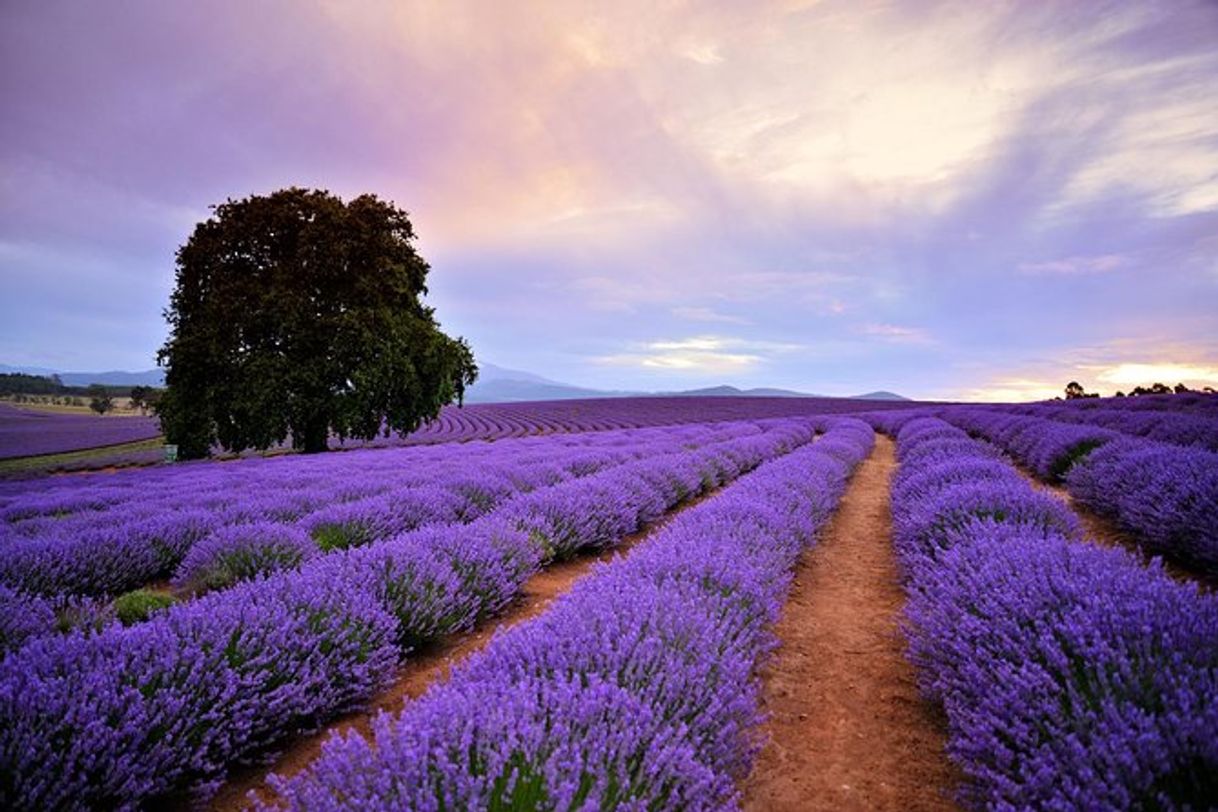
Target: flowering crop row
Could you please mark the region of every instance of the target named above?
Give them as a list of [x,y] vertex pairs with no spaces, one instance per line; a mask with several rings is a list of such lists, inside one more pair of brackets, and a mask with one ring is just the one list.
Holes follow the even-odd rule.
[[605,546],[607,533],[627,533],[702,487],[714,486],[811,439],[814,429],[804,420],[708,447],[644,458],[576,483],[597,489],[599,499],[537,502],[535,512],[519,506],[508,515],[488,515],[468,525],[420,530],[389,541],[317,558],[296,570],[245,583],[169,609],[131,628],[112,625],[93,635],[79,633],[33,640],[0,662],[0,805],[9,808],[130,808],[191,786],[204,790],[231,765],[291,733],[310,726],[374,694],[412,646],[468,627],[507,604],[546,555],[587,546]]
[[596,435],[578,445],[570,437],[334,456],[320,466],[295,457],[263,465],[244,463],[195,467],[185,475],[143,471],[116,485],[106,480],[25,493],[0,508],[0,531],[0,583],[37,594],[113,594],[172,574],[195,543],[231,525],[267,522],[295,524],[329,546],[353,546],[394,536],[424,525],[472,520],[514,494],[580,476],[648,454],[669,453],[693,445],[760,433],[765,428],[750,424],[732,424],[711,430],[701,427]]
[[1082,543],[1077,519],[1061,502],[1033,488],[988,449],[938,419],[921,419],[908,422],[899,433],[900,468],[894,481],[892,499],[896,545],[907,577],[910,654],[927,695],[944,706],[949,724],[949,752],[971,781],[966,796],[975,807],[991,809],[1202,809],[1218,796],[1218,600],[1169,578],[1158,565],[1146,567],[1129,552]]
[[1066,405],[1030,404],[1024,406],[1002,407],[1003,411],[1077,424],[1106,428],[1124,434],[1176,445],[1203,448],[1218,452],[1218,415],[1193,412],[1173,412],[1111,408],[1083,410]]
[[438,466],[456,470],[508,455],[539,460],[556,449],[616,450],[627,456],[641,442],[654,442],[666,438],[689,439],[758,430],[756,424],[685,425],[687,426],[534,437],[498,443],[474,442],[437,447],[402,448],[373,455],[355,454],[297,455],[249,459],[217,465],[210,462],[187,463],[166,468],[123,471],[113,475],[0,483],[0,524],[6,536],[13,528],[6,525],[38,519],[62,521],[79,513],[122,505],[152,502],[177,508],[198,507],[209,509],[225,508],[261,495],[296,494],[306,508],[340,498],[356,498],[382,492],[395,485],[425,483]]
[[980,410],[946,410],[944,418],[992,442],[1047,479],[1064,478],[1065,486],[1076,499],[1098,512],[1110,516],[1149,552],[1169,556],[1204,573],[1218,574],[1218,454],[1198,448],[1190,448],[1124,437],[1110,430]]
[[303,810],[374,809],[722,809],[736,806],[735,780],[746,774],[755,750],[754,727],[760,718],[755,670],[760,657],[774,645],[769,626],[778,616],[797,556],[834,509],[851,469],[871,448],[872,430],[858,420],[842,419],[817,443],[768,464],[673,521],[628,557],[599,568],[543,616],[502,635],[397,717],[382,714],[375,722],[375,744],[355,734],[331,738],[311,770],[291,780],[272,779],[291,808]]
[[[278,492],[270,478],[259,478],[260,491],[250,500],[213,513],[198,508],[123,521],[104,517],[123,513],[124,504],[107,512],[80,511],[79,519],[99,525],[96,529],[56,535],[0,548],[0,578],[17,586],[1,592],[0,653],[35,636],[77,625],[96,626],[109,620],[106,601],[87,600],[78,594],[57,595],[52,602],[42,596],[68,584],[77,588],[63,592],[99,592],[105,587],[138,585],[171,570],[172,562],[184,557],[177,576],[191,588],[225,587],[244,577],[291,568],[313,555],[285,556],[279,538],[304,535],[300,527],[263,521],[263,516],[285,517],[267,509],[296,498],[295,491]],[[476,474],[433,465],[435,482],[447,482],[451,490],[406,487],[352,502],[337,502],[305,516],[296,525],[329,531],[320,539],[333,539],[337,531],[347,537],[343,547],[372,544],[417,528],[471,520],[498,505],[509,505],[517,513],[541,513],[549,503],[570,522],[568,504],[596,491],[593,483],[586,489],[577,481],[644,457],[685,452],[758,436],[786,425],[768,420],[761,425],[730,424],[707,431],[689,427],[663,432],[628,432],[638,439],[629,449],[570,447],[571,439],[550,443],[528,441],[535,451],[552,450],[540,460],[507,442],[496,443],[501,456],[482,459]],[[398,472],[385,466],[390,451],[370,457],[363,479],[349,478],[346,493],[360,493],[361,482],[381,483]],[[455,502],[466,507],[449,515],[435,510]],[[552,482],[573,484],[546,496]],[[293,547],[315,543],[305,534]],[[205,498],[210,488],[200,488],[192,498]],[[344,461],[347,468],[365,454]],[[696,482],[685,486],[694,491],[704,483]]]
[[19,409],[0,402],[0,459],[52,454],[126,443],[154,438],[160,435],[160,428],[155,418],[141,417],[102,417],[83,414],[67,414]]
[[481,404],[444,408],[436,420],[405,438],[392,437],[373,442],[387,444],[448,442],[453,440],[482,439],[543,433],[596,431],[636,427],[803,416],[810,417],[887,409],[900,406],[902,402],[831,398],[752,397],[681,397],[660,397],[603,398],[555,401]]

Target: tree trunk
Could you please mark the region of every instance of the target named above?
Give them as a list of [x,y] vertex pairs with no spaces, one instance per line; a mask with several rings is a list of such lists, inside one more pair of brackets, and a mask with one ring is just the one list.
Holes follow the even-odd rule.
[[311,421],[304,431],[303,453],[317,453],[327,451],[329,430],[328,420],[323,419]]

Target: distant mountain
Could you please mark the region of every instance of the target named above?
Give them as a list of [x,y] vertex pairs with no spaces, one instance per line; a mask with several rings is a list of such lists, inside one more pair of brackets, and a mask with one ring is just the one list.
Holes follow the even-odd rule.
[[[773,397],[814,398],[826,396],[778,388],[755,388],[744,390],[728,385],[687,390],[656,392],[605,390],[577,386],[553,380],[530,372],[502,367],[486,362],[479,362],[479,378],[466,392],[465,403],[519,402],[523,401],[650,396],[729,397]],[[47,376],[58,374],[65,385],[84,386],[95,383],[117,386],[164,386],[164,370],[156,369],[139,372],[117,371],[95,372],[59,372],[53,369],[0,364],[0,373],[22,373]],[[887,391],[876,391],[854,396],[860,400],[906,401],[906,397]]]
[[881,390],[853,396],[853,399],[864,400],[901,401],[910,401],[910,399],[901,395],[887,391]]
[[8,365],[0,364],[0,373],[21,373],[44,376],[58,375],[64,384],[70,386],[86,386],[96,383],[117,386],[164,386],[164,370],[154,369],[140,372],[118,371],[88,372],[63,372],[46,368]]
[[[660,393],[665,395],[676,396],[725,397],[774,397],[797,398],[822,398],[830,396],[777,388],[755,388],[744,390],[728,385],[721,385],[716,387]],[[860,395],[850,396],[846,399],[871,400],[902,401],[910,400],[903,396],[887,391],[876,391]]]
[[[539,400],[655,396],[678,397],[765,397],[816,398],[827,396],[777,388],[755,388],[744,390],[734,386],[726,385],[687,390],[654,392],[606,390],[575,386],[540,376],[533,373],[505,368],[479,361],[479,377],[477,382],[467,390],[465,401],[469,403],[511,402]],[[876,391],[857,396],[852,399],[873,400],[909,400],[903,396],[885,391]]]
[[713,387],[657,393],[668,396],[723,397],[776,397],[809,398],[823,397],[825,396],[775,388],[754,388],[745,390],[729,385],[722,385]]
[[567,386],[567,385],[530,372],[501,367],[487,362],[478,362],[479,372],[479,381],[513,380],[560,386]]
[[482,403],[620,397],[643,394],[635,392],[613,392],[575,386],[555,381],[533,373],[501,367],[487,362],[479,362],[479,375],[477,381],[465,393],[465,403]]

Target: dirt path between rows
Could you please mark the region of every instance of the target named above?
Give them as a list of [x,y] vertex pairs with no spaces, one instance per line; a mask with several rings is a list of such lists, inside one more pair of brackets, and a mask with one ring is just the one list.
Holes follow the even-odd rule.
[[758,812],[832,810],[956,810],[951,798],[960,777],[944,754],[944,723],[933,707],[920,698],[898,626],[905,599],[892,546],[888,484],[896,464],[892,440],[877,434],[875,451],[859,466],[838,509],[817,546],[802,556],[788,603],[775,629],[781,645],[762,673],[764,707],[770,717],[765,729],[771,738],[760,755],[752,775],[742,784],[744,809]]
[[539,615],[557,598],[566,593],[599,562],[606,562],[628,551],[685,511],[713,496],[712,492],[684,503],[638,533],[625,537],[614,547],[595,555],[586,555],[548,566],[526,581],[521,594],[507,611],[484,626],[410,655],[399,667],[397,674],[390,686],[372,699],[364,709],[331,720],[318,732],[294,738],[271,764],[235,770],[220,791],[202,808],[216,812],[230,812],[249,808],[247,794],[253,790],[262,801],[269,803],[276,798],[266,785],[266,777],[272,773],[290,777],[305,769],[320,755],[322,744],[335,732],[355,731],[370,738],[373,718],[382,711],[397,713],[409,702],[421,696],[431,685],[445,681],[454,666],[485,646],[495,634]]

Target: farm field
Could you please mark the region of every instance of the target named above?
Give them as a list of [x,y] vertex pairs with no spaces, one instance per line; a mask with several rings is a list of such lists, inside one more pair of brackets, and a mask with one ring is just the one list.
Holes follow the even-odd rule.
[[675,3],[338,3],[0,2],[5,77],[5,209],[0,238],[0,812],[1218,812],[1218,114],[1218,1],[969,3],[920,0]]
[[5,403],[0,403],[0,460],[58,454],[127,444],[160,436],[160,428],[154,417],[118,416],[103,417],[85,414],[69,414],[21,408]]
[[446,411],[438,422],[386,448],[146,467],[0,482],[0,807],[18,809],[176,808],[373,809],[1206,809],[1218,798],[1218,397],[1181,395],[1009,407],[771,398],[650,398],[505,404]]
[[[685,397],[609,398],[605,399],[445,406],[436,419],[404,437],[395,433],[368,441],[331,438],[331,448],[347,450],[510,438],[545,434],[597,431],[699,422],[851,412],[903,406],[901,402],[879,403],[840,398]],[[156,418],[109,418],[23,409],[0,403],[0,477],[152,465],[163,461],[163,451],[152,440],[161,435]],[[277,454],[292,450],[288,447],[276,447],[264,453]],[[217,447],[217,456],[230,457]],[[259,456],[248,451],[239,456]]]

